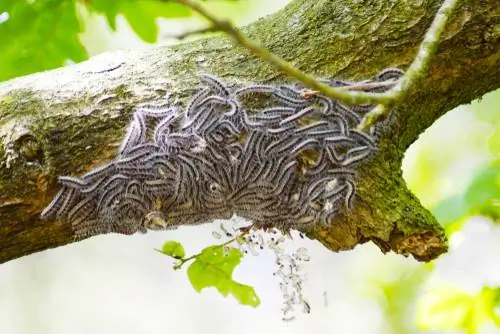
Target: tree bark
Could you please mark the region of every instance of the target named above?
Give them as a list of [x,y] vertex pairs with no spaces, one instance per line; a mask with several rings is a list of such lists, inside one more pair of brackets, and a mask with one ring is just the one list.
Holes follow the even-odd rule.
[[[62,221],[40,220],[39,214],[59,188],[55,179],[60,175],[80,175],[113,158],[134,107],[139,103],[159,101],[168,90],[174,98],[187,99],[197,88],[196,73],[200,71],[214,74],[229,82],[248,83],[284,82],[286,78],[271,66],[256,58],[222,34],[169,47],[159,47],[148,51],[104,54],[79,64],[23,77],[0,83],[0,263],[39,251],[74,242],[70,223]],[[357,203],[352,211],[342,213],[329,227],[318,228],[307,234],[334,251],[347,250],[367,241],[373,241],[385,252],[390,250],[403,255],[411,254],[418,260],[429,261],[447,250],[445,233],[430,213],[407,188],[401,173],[401,161],[406,150],[426,128],[447,111],[460,104],[467,103],[500,86],[500,2],[496,0],[469,0],[462,3],[452,17],[428,74],[395,109],[395,119],[385,131],[377,156],[361,167],[358,179]],[[418,47],[440,4],[437,0],[405,1],[295,0],[278,13],[260,20],[243,29],[249,36],[299,68],[320,77],[333,77],[352,80],[369,78],[385,67],[407,68],[415,55]]]

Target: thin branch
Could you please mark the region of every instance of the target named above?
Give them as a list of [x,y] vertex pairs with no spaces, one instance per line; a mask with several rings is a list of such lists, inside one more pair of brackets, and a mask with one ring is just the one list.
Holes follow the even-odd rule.
[[431,60],[435,54],[439,45],[442,33],[452,13],[457,6],[460,0],[445,0],[435,17],[421,44],[416,57],[411,65],[407,70],[404,77],[400,81],[390,92],[392,94],[398,99],[403,98],[410,90],[412,86],[415,86],[416,82],[427,74]]
[[387,117],[391,110],[390,106],[404,98],[415,84],[417,80],[427,73],[431,60],[437,49],[441,35],[453,10],[458,4],[459,0],[445,0],[439,10],[424,38],[414,61],[403,77],[391,90],[385,93],[374,93],[355,91],[332,87],[322,83],[306,73],[296,68],[287,62],[256,43],[242,33],[228,21],[219,19],[195,1],[191,0],[173,0],[184,5],[199,13],[213,24],[213,29],[217,29],[225,32],[240,44],[268,63],[273,64],[286,74],[296,79],[313,90],[314,94],[318,92],[347,104],[379,104],[365,115],[358,128],[364,132],[378,122]]
[[[411,65],[407,70],[405,74],[391,90],[384,94],[391,98],[392,103],[403,100],[411,89],[416,86],[417,81],[424,77],[428,72],[431,60],[436,52],[440,42],[440,38],[449,19],[453,11],[457,6],[460,0],[445,0],[438,11],[420,46],[417,54]],[[366,114],[359,126],[358,129],[365,131],[379,121],[387,117],[391,110],[387,105],[380,104]]]
[[174,34],[176,33],[171,34],[167,33],[162,36],[162,38],[174,38],[180,40],[196,35],[202,35],[208,33],[219,32],[220,28],[217,27],[212,25],[212,26],[205,27],[197,29],[191,30],[182,33]]
[[[173,268],[174,270],[178,270],[182,268],[182,267],[185,263],[198,258],[198,257],[202,255],[203,251],[202,249],[202,251],[196,254],[190,256],[186,258],[177,258],[173,257],[174,258],[179,262],[175,264],[174,264]],[[224,247],[240,239],[244,236],[248,234],[250,231],[250,229],[241,231],[243,232],[225,242],[221,244],[217,245],[209,246],[212,247]],[[162,250],[156,249],[154,249],[158,252],[164,255],[166,255],[171,257],[173,256],[164,253]]]
[[[353,91],[371,89],[385,87],[394,86],[397,81],[391,80],[380,82],[364,82],[354,83],[351,85],[336,87],[336,89],[346,91]],[[309,98],[313,96],[317,95],[321,93],[320,91],[312,90],[306,90],[301,92],[301,96],[304,98]]]
[[338,87],[338,89],[352,91],[358,90],[362,90],[378,88],[393,86],[398,82],[394,80],[387,80],[389,81],[377,82],[355,83],[351,85],[346,86]]
[[217,28],[230,36],[240,44],[245,47],[263,60],[279,68],[283,72],[291,77],[295,78],[306,86],[320,92],[326,96],[343,102],[349,105],[359,104],[390,103],[393,97],[383,94],[352,91],[347,91],[343,89],[334,88],[326,84],[321,83],[312,76],[296,68],[288,62],[275,55],[246,36],[228,21],[219,19],[208,11],[202,6],[195,1],[189,0],[173,0],[173,1],[184,5],[192,9],[207,19],[214,25],[214,29]]

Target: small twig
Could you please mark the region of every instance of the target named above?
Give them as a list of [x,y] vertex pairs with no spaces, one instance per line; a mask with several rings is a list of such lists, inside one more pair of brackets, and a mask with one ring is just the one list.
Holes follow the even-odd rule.
[[421,44],[416,57],[409,68],[406,70],[405,75],[391,91],[391,92],[397,99],[407,94],[411,87],[414,86],[417,80],[425,76],[427,73],[430,66],[430,62],[436,52],[440,42],[441,36],[448,21],[453,11],[461,0],[445,0],[436,15]]
[[329,97],[340,101],[350,105],[354,104],[381,103],[388,103],[393,98],[383,94],[360,92],[351,92],[329,86],[320,82],[313,77],[291,65],[290,63],[280,58],[250,39],[242,33],[228,21],[219,19],[210,13],[202,6],[195,1],[189,0],[172,0],[175,2],[185,5],[198,13],[208,20],[218,29],[225,32],[240,44],[245,47],[263,60],[276,66],[286,74],[296,79],[309,88],[316,90]]
[[219,19],[210,13],[196,1],[190,0],[172,0],[188,7],[197,12],[211,22],[215,28],[225,32],[240,44],[245,47],[263,60],[278,67],[281,71],[294,78],[313,90],[304,94],[306,96],[321,93],[326,96],[349,105],[356,104],[379,104],[367,114],[357,128],[362,131],[366,131],[377,122],[383,119],[387,116],[395,102],[400,101],[406,96],[411,88],[415,85],[416,81],[427,73],[431,60],[437,49],[441,35],[452,12],[460,0],[445,0],[438,11],[420,46],[417,56],[405,74],[392,89],[384,93],[373,93],[357,91],[347,88],[333,87],[322,83],[306,73],[301,71],[256,43],[242,33],[228,21]]
[[168,34],[168,33],[163,35],[163,38],[174,38],[180,40],[182,40],[186,38],[195,35],[221,31],[218,27],[214,26],[208,26],[210,27],[205,27],[188,31],[182,33],[176,34]]
[[[182,267],[185,263],[195,259],[200,256],[203,253],[201,252],[190,256],[186,258],[177,259],[179,262],[174,265],[173,268],[175,270],[181,269]],[[249,233],[250,230],[246,231],[244,231],[233,238],[219,245],[215,246],[216,247],[223,247],[234,242],[239,238]]]
[[384,87],[392,86],[396,85],[398,81],[392,80],[387,80],[389,81],[377,82],[368,82],[364,83],[362,82],[358,83],[354,83],[353,85],[338,87],[338,89],[352,91],[357,90],[361,90],[377,88]]
[[[407,70],[405,74],[391,90],[383,94],[392,98],[392,104],[397,101],[401,101],[416,84],[416,82],[427,74],[430,64],[431,59],[436,53],[442,33],[453,11],[460,1],[458,0],[445,0],[438,11],[431,25],[426,33],[415,58],[411,65]],[[365,131],[379,121],[386,118],[391,108],[386,104],[385,106],[381,105],[376,106],[374,109],[367,113],[358,127],[358,130]]]
[[[391,80],[387,80],[389,81],[377,82],[367,82],[353,83],[355,84],[345,86],[337,87],[337,89],[347,91],[352,91],[370,89],[382,87],[394,86],[397,82],[398,81]],[[302,97],[306,99],[310,98],[321,93],[320,91],[312,90],[306,90],[301,92],[301,97]]]

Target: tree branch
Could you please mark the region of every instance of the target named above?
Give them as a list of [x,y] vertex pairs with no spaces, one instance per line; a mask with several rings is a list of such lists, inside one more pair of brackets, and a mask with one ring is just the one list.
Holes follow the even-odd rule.
[[[203,39],[167,48],[163,47],[148,51],[106,54],[77,65],[15,79],[0,84],[0,262],[8,261],[24,255],[73,242],[73,236],[70,223],[39,220],[39,214],[59,188],[54,179],[60,175],[80,175],[113,158],[133,109],[137,104],[158,101],[168,90],[176,98],[184,100],[192,94],[197,86],[196,72],[200,71],[214,73],[229,82],[267,83],[284,81],[283,75],[239,47],[234,47],[224,36]],[[446,241],[442,230],[432,216],[407,189],[400,170],[401,159],[408,146],[441,115],[455,106],[468,102],[500,86],[500,37],[497,28],[500,24],[500,5],[497,0],[465,1],[451,18],[427,76],[422,78],[417,89],[411,90],[398,105],[395,118],[385,132],[377,156],[361,168],[358,178],[358,199],[353,210],[338,217],[330,227],[317,229],[307,234],[334,251],[350,249],[361,243],[372,240],[383,250],[412,255],[421,260],[431,260],[446,250]],[[246,35],[301,70],[319,77],[335,77],[355,80],[368,78],[385,67],[407,68],[416,55],[418,47],[441,2],[437,0],[422,2],[418,6],[406,1],[390,1],[370,2],[361,7],[355,2],[296,0],[281,11],[244,29]]]

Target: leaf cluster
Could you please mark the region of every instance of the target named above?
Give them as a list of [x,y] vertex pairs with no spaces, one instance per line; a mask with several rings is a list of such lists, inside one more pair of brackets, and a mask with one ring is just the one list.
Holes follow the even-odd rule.
[[88,54],[81,42],[78,35],[85,30],[85,23],[80,13],[85,9],[92,13],[105,16],[111,29],[116,31],[116,22],[118,15],[122,15],[137,35],[146,42],[153,43],[157,41],[158,33],[157,18],[180,18],[190,16],[191,10],[177,3],[154,0],[42,0],[35,1],[2,0],[0,4],[0,44],[2,48],[0,55],[0,81],[65,65],[82,61],[88,59]]
[[212,287],[216,288],[219,293],[225,297],[230,294],[236,298],[240,304],[256,307],[260,304],[260,300],[253,287],[237,282],[232,277],[234,270],[240,263],[243,256],[242,252],[236,248],[229,247],[225,245],[214,245],[204,248],[200,253],[186,258],[184,248],[181,243],[174,241],[166,241],[160,252],[179,261],[180,262],[173,267],[178,270],[185,262],[193,260],[187,271],[188,276],[192,286],[197,292],[201,292],[205,288]]

